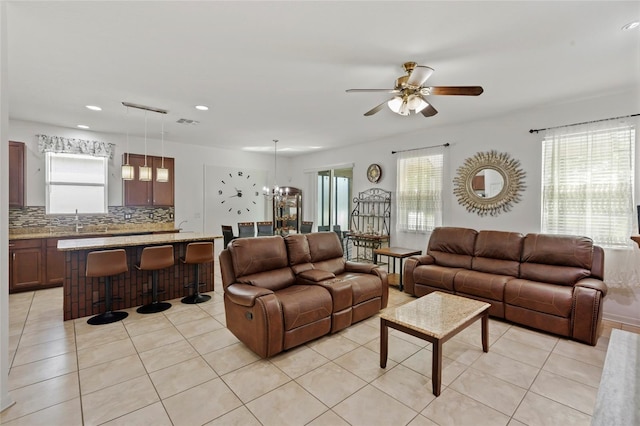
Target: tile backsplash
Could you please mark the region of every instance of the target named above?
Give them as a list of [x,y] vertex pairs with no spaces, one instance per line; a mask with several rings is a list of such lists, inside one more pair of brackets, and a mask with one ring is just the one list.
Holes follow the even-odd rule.
[[[174,207],[138,207],[110,206],[107,214],[79,214],[79,220],[83,226],[97,229],[103,227],[111,229],[118,228],[129,228],[137,226],[146,226],[164,224],[168,225],[174,223]],[[29,207],[9,209],[9,233],[16,233],[30,229],[40,229],[54,231],[69,229],[75,227],[75,215],[45,215],[45,206],[29,206]]]

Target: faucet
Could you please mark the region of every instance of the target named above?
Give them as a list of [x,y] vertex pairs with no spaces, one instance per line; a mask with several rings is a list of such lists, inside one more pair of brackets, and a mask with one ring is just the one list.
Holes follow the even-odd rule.
[[181,226],[183,223],[187,223],[188,221],[189,220],[184,220],[180,222],[177,227],[178,230],[182,230]]
[[79,223],[79,221],[78,211],[76,208],[75,213],[75,232],[78,233],[80,232],[78,231],[84,227]]

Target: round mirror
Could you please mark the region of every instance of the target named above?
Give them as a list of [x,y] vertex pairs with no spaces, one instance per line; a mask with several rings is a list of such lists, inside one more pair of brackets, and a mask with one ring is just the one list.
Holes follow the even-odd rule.
[[465,160],[464,164],[458,168],[457,175],[454,179],[454,193],[458,199],[459,204],[463,205],[468,211],[477,213],[482,216],[488,214],[495,216],[501,212],[510,210],[512,204],[520,200],[520,194],[524,187],[523,180],[525,174],[519,167],[519,161],[510,158],[509,154],[491,151],[483,153],[479,153]]
[[504,187],[504,178],[498,171],[489,168],[479,170],[472,179],[472,190],[478,197],[485,198],[492,198],[500,194],[500,193]]

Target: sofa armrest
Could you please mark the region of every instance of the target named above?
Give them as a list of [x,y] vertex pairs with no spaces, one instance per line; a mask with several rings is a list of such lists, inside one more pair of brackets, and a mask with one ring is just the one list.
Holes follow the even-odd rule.
[[236,283],[228,286],[225,291],[230,301],[235,304],[247,307],[254,306],[256,298],[267,295],[273,294],[273,291],[263,288],[245,284]]
[[405,260],[403,268],[403,275],[404,273],[403,284],[404,292],[415,296],[416,294],[415,290],[414,271],[417,266],[434,264],[435,262],[434,258],[429,255],[417,255],[409,257]]
[[335,274],[331,273],[331,272],[318,269],[310,269],[305,271],[298,274],[297,276],[305,280],[312,282],[318,282],[327,280],[335,278]]
[[574,286],[577,287],[582,287],[589,288],[600,291],[603,297],[606,296],[608,289],[607,285],[602,281],[598,279],[592,278],[586,278],[578,281]]
[[424,254],[425,255],[420,255],[412,256],[408,259],[414,259],[418,262],[416,266],[421,265],[428,265],[433,264],[435,263],[435,259],[430,255]]
[[347,261],[345,264],[345,272],[368,273],[372,273],[373,270],[379,266],[374,264],[368,263],[363,263],[359,262]]

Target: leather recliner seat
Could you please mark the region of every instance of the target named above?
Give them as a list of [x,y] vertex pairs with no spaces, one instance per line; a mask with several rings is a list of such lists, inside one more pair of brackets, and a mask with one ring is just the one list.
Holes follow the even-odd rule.
[[596,344],[602,316],[602,300],[606,295],[608,286],[603,282],[604,252],[587,237],[530,233],[525,236],[519,233],[498,231],[477,231],[467,228],[443,227],[433,230],[425,255],[412,257],[406,260],[404,265],[405,291],[416,296],[421,296],[437,290],[461,295],[490,303],[489,315],[541,330],[568,337],[592,345]]
[[338,237],[333,231],[308,234],[293,234],[284,238],[279,236],[237,239],[232,241],[219,257],[222,275],[227,328],[240,340],[260,356],[267,357],[307,342],[329,333],[341,330],[356,322],[369,317],[386,307],[388,298],[388,284],[386,272],[375,265],[345,261]]

